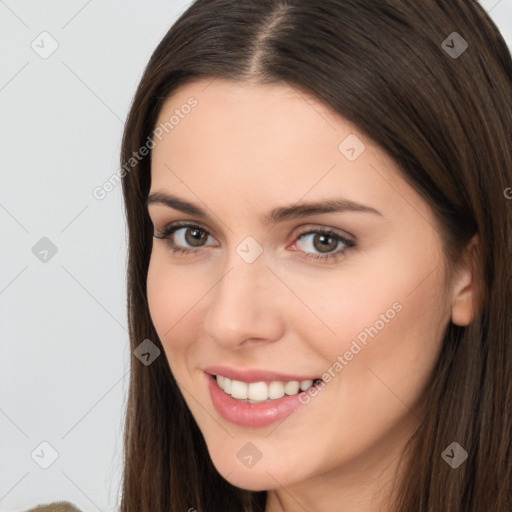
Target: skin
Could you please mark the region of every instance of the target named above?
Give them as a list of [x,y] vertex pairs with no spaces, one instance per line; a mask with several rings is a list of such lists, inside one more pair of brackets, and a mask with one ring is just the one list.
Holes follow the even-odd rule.
[[[319,100],[285,84],[261,86],[253,82],[232,82],[218,78],[185,84],[166,100],[157,124],[164,122],[192,96],[199,102],[153,149],[150,192],[169,192],[208,210],[207,220],[156,203],[147,207],[157,235],[172,221],[191,221],[205,228],[202,253],[173,254],[168,241],[154,238],[147,283],[150,313],[172,371],[203,434],[215,468],[231,484],[248,490],[269,490],[267,511],[386,512],[399,452],[421,417],[423,393],[440,350],[443,334],[449,321],[466,326],[473,318],[474,289],[471,268],[465,264],[457,273],[445,264],[438,224],[428,203],[404,181],[394,161],[356,127]],[[262,428],[246,428],[226,422],[213,407],[202,370],[206,365],[218,364],[321,376],[367,327],[374,325],[397,301],[403,308],[357,353],[316,397],[280,423]],[[323,213],[284,221],[272,226],[262,223],[261,216],[275,207],[342,196],[379,210],[382,215],[360,212]],[[329,228],[357,243],[338,260],[304,259],[305,254],[323,255],[318,235],[297,236],[316,228]],[[339,143],[354,133],[366,146],[356,161],[349,161],[338,149]],[[246,263],[235,250],[247,236],[252,236],[264,250],[254,262]],[[237,452],[250,441],[263,455],[250,469],[237,459]],[[189,229],[182,229],[173,236],[177,245],[195,249]],[[338,252],[345,244],[331,241],[324,252]]]

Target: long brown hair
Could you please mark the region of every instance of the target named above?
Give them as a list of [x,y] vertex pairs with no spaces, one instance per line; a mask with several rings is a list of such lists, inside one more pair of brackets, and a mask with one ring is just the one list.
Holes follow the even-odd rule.
[[[152,134],[163,103],[180,85],[204,77],[286,84],[315,95],[373,139],[396,161],[405,179],[428,201],[442,225],[446,260],[455,269],[469,240],[477,233],[479,241],[477,268],[481,290],[478,314],[467,328],[448,324],[441,351],[425,394],[426,411],[407,446],[403,477],[395,482],[397,489],[393,512],[504,512],[512,510],[512,372],[511,236],[512,180],[512,61],[507,45],[489,16],[475,0],[195,0],[177,20],[154,51],[136,91],[126,124],[122,145],[123,187],[128,230],[129,256],[127,274],[129,331],[132,351],[147,338],[164,351],[149,315],[146,286],[153,231],[145,205],[151,181],[151,154],[125,166]],[[266,491],[252,492],[232,486],[214,468],[201,433],[178,388],[165,357],[159,357],[148,367],[132,356],[126,423],[121,512],[160,512],[196,510],[210,512],[265,511]],[[455,470],[442,459],[443,451],[455,440],[468,454],[467,460]]]

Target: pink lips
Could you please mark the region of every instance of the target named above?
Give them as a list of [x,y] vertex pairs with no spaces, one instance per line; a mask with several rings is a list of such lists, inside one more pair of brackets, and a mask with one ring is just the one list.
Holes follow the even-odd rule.
[[244,370],[220,365],[215,365],[202,368],[205,372],[211,375],[221,375],[230,379],[249,383],[254,382],[262,382],[281,381],[285,382],[294,381],[313,380],[320,379],[320,376],[307,376],[295,374],[286,374],[274,371],[251,369]]
[[263,427],[283,420],[303,405],[299,397],[303,392],[290,396],[286,395],[279,399],[254,404],[234,398],[222,390],[218,384],[214,375],[222,375],[229,378],[246,382],[269,382],[276,380],[287,382],[293,380],[300,381],[317,379],[308,376],[286,375],[280,373],[264,371],[240,371],[218,366],[205,368],[205,376],[212,401],[219,414],[226,420],[234,424],[246,427]]

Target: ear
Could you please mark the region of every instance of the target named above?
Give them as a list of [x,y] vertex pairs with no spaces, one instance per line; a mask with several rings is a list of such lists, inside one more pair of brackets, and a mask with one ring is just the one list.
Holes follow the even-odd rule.
[[476,304],[476,254],[479,242],[478,235],[474,235],[466,247],[464,257],[463,255],[464,266],[459,270],[453,286],[452,311],[451,318],[453,323],[460,326],[466,326],[471,323],[475,316]]

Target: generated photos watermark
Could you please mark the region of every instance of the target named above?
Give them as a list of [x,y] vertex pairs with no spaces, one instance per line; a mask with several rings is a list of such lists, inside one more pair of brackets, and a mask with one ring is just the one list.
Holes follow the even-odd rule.
[[336,360],[331,365],[321,376],[322,382],[297,395],[300,403],[304,405],[309,404],[312,398],[318,395],[318,393],[324,389],[326,385],[334,379],[365,346],[366,348],[368,341],[368,337],[373,338],[377,336],[380,332],[398,313],[402,311],[403,307],[399,301],[395,301],[390,308],[387,309],[385,313],[381,313],[378,319],[370,327],[366,327],[356,335],[356,339],[353,339],[349,349],[345,351],[342,355],[338,355]]
[[192,96],[179,108],[175,109],[174,114],[170,116],[169,120],[159,124],[153,131],[151,135],[147,137],[146,141],[138,150],[133,152],[131,157],[102,184],[93,188],[92,193],[93,197],[98,200],[103,200],[109,192],[113,191],[116,186],[120,184],[122,178],[126,176],[143,158],[149,154],[152,149],[162,140],[163,135],[171,132],[198,104],[197,100]]

